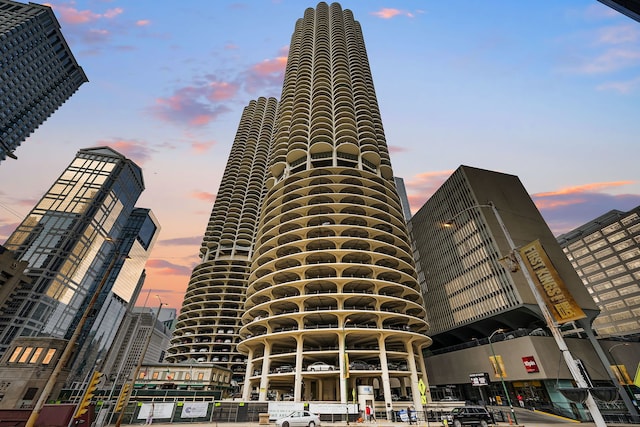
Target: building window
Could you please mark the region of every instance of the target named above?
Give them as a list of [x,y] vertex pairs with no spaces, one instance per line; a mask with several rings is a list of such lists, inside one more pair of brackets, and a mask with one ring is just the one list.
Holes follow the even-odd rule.
[[19,360],[18,363],[26,363],[28,359],[32,352],[33,348],[31,347],[27,347],[24,351]]
[[152,379],[156,380],[157,378],[158,380],[159,374],[158,372],[157,372],[153,372],[152,377]]
[[198,376],[198,380],[203,380],[204,378],[204,373],[199,373]]
[[16,361],[20,353],[21,353],[23,349],[24,348],[20,346],[15,348],[9,360],[9,362],[13,363],[14,362]]
[[43,365],[48,365],[51,361],[56,352],[56,349],[49,349],[46,354],[42,362]]
[[37,388],[32,387],[28,388],[23,397],[23,400],[33,400],[35,397],[38,390],[38,388]]
[[41,354],[44,349],[39,347],[35,349],[32,356],[29,361],[30,364],[38,363],[37,362]]

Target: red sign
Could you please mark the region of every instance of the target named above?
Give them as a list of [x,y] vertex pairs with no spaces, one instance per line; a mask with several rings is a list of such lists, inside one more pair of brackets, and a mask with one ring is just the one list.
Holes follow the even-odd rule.
[[527,357],[522,357],[522,360],[528,374],[529,373],[535,373],[539,372],[539,368],[533,356],[525,356]]

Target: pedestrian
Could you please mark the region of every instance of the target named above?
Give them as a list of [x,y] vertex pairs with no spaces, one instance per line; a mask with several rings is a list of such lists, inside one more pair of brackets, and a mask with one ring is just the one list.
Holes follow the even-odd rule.
[[371,421],[371,409],[369,405],[367,405],[365,409],[365,418],[367,421]]
[[412,411],[410,405],[407,409],[407,413],[408,421],[410,425],[413,424],[412,413]]
[[369,418],[369,421],[375,422],[376,420],[375,416],[375,412],[372,406],[367,406]]
[[520,407],[524,408],[525,407],[525,403],[522,395],[518,394],[517,397],[518,402],[519,400]]
[[151,407],[150,408],[147,416],[146,423],[148,425],[152,424],[154,413],[154,403],[151,403]]

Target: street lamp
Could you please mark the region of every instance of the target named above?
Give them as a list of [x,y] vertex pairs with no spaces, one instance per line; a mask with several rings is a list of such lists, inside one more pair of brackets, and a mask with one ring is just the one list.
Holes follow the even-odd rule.
[[[459,212],[443,225],[448,226],[453,226],[453,220],[463,213],[472,209],[489,208],[491,209],[508,243],[510,251],[510,255],[514,258],[518,265],[527,282],[547,325],[551,332],[564,358],[568,368],[572,376],[578,387],[587,390],[589,388],[566,344],[563,337],[558,324],[554,320],[551,314],[537,288],[508,230],[505,225],[499,212],[492,201],[487,202],[489,203],[475,205],[467,208]],[[585,403],[592,417],[596,427],[607,427],[604,419],[591,393],[589,392]]]
[[613,350],[618,347],[623,346],[629,346],[629,343],[620,343],[612,346],[608,351],[618,372],[620,379],[624,381],[625,388],[624,389],[620,381],[616,381],[616,385],[619,390],[619,393],[628,409],[630,413],[632,420],[636,421],[640,418],[637,410],[635,398],[634,394],[626,380],[623,376],[619,369],[619,364],[616,360],[613,354]]
[[344,390],[342,394],[346,407],[346,424],[349,425],[349,410],[348,387],[348,370],[349,370],[347,354],[346,343],[346,339],[345,328],[346,324],[351,322],[351,319],[347,318],[343,321],[342,330],[343,352],[342,359],[343,371],[342,373],[344,381]]
[[[31,413],[24,427],[34,427],[39,416],[53,389],[62,370],[66,365],[74,351],[76,342],[79,337],[88,318],[101,292],[115,265],[116,260],[120,258],[120,253],[116,251],[109,264],[100,282],[94,291],[79,321],[62,354],[56,363],[54,368],[44,387],[42,392]],[[104,240],[113,244],[115,241],[110,238]]]
[[139,375],[140,370],[143,363],[155,328],[156,323],[163,305],[165,305],[160,299],[160,298],[157,294],[156,296],[160,302],[159,305],[158,310],[155,315],[152,322],[149,333],[146,338],[145,344],[144,344],[141,355],[138,362],[132,378],[131,383],[129,390],[125,399],[125,403],[116,421],[115,426],[120,427],[122,423],[125,411],[128,404],[129,398],[134,388],[135,382]]
[[513,407],[511,399],[504,380],[504,374],[501,366],[496,357],[496,355],[492,344],[492,340],[493,336],[497,333],[501,333],[506,332],[502,329],[498,329],[492,333],[488,338],[489,343],[492,354],[493,355],[494,365],[499,375],[506,398],[509,405],[511,414],[513,418],[513,423],[518,424],[514,408]]

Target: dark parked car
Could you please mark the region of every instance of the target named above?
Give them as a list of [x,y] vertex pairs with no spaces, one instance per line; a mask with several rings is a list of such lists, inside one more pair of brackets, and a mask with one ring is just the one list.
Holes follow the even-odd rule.
[[450,414],[446,416],[447,421],[455,427],[460,427],[464,425],[479,425],[482,427],[486,427],[490,424],[495,424],[492,414],[485,408],[481,406],[465,406],[463,407],[458,407],[453,409]]

